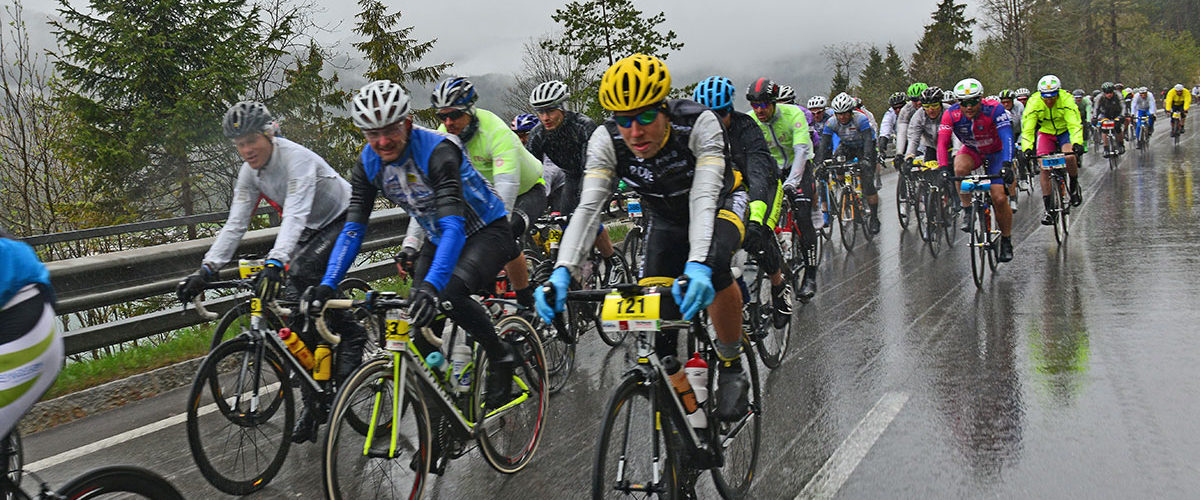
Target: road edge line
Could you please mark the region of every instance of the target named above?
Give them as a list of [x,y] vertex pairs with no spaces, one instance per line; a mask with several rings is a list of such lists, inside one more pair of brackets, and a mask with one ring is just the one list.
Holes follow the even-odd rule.
[[796,500],[807,499],[824,499],[833,498],[869,451],[908,401],[910,394],[903,392],[887,392],[879,400],[854,428],[795,498]]

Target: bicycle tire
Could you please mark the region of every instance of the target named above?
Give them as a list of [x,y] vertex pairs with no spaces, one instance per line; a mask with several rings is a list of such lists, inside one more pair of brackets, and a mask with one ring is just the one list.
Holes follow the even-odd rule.
[[870,214],[866,202],[866,198],[856,193],[855,198],[857,206],[856,215],[856,221],[866,241],[869,242],[873,240],[874,234],[869,228],[870,218],[879,216],[876,214]]
[[[543,328],[538,331],[542,334],[541,341],[547,365],[548,388],[551,394],[557,393],[564,387],[575,366],[577,335],[570,330],[575,327],[570,319],[579,314],[573,314],[572,308],[576,303],[568,302],[566,311],[558,316],[550,325],[542,324]],[[547,261],[541,263],[531,275],[531,283],[544,283],[549,279],[554,263]]]
[[757,351],[765,366],[771,369],[775,369],[779,367],[784,356],[789,342],[791,323],[781,329],[774,327],[774,307],[770,279],[760,268],[754,279],[749,285],[749,293],[752,301],[745,306],[751,313],[751,335],[755,335],[755,340],[752,345]]
[[[605,283],[598,271],[599,262],[595,263],[593,273],[589,280],[589,289],[596,289],[608,287],[610,283],[629,283],[634,281],[627,264],[619,254],[614,254],[613,258],[617,263],[615,271],[610,274],[609,283]],[[612,347],[621,346],[629,332],[609,332],[604,329],[601,316],[601,304],[590,305],[585,303],[576,303],[583,307],[588,307],[586,311],[594,324],[593,325],[603,342]]]
[[839,209],[838,221],[839,228],[843,245],[848,251],[852,250],[855,242],[857,225],[855,212],[857,205],[853,200],[854,192],[850,189],[845,189],[841,194],[838,205]]
[[[629,498],[628,492],[621,492],[616,489],[638,485],[648,491],[644,498],[649,498],[653,495],[661,499],[673,500],[678,498],[678,471],[674,448],[668,444],[665,433],[671,424],[670,419],[660,419],[664,425],[660,430],[653,418],[651,388],[645,384],[642,376],[634,375],[625,378],[616,388],[605,408],[605,416],[593,461],[591,496],[596,500],[611,498]],[[640,474],[633,480],[625,479],[618,484],[615,475],[610,481],[607,466],[622,458],[623,463],[615,464],[623,474],[635,473]],[[631,445],[638,447],[638,451],[654,451],[661,450],[663,458],[658,476],[660,481],[655,484],[652,467],[657,466],[652,453],[644,454],[630,451]],[[620,441],[614,442],[614,431],[623,430]],[[634,438],[628,432],[632,429],[642,429]],[[617,455],[609,458],[609,451],[616,449]],[[631,459],[645,457],[645,462]],[[634,426],[635,417],[646,420],[638,420]]]
[[904,174],[900,174],[896,184],[896,195],[897,215],[901,228],[906,230],[908,228],[912,206],[909,201],[911,192],[911,187],[905,179]]
[[929,221],[928,193],[929,189],[926,183],[923,180],[918,186],[916,196],[916,204],[914,208],[914,221],[919,236],[923,242],[928,242],[929,239],[930,229],[928,225]]
[[942,227],[945,223],[946,214],[942,204],[943,198],[938,190],[932,189],[926,190],[926,205],[929,209],[927,215],[927,230],[929,238],[926,240],[927,246],[932,256],[937,257],[941,250],[943,234]]
[[827,181],[822,181],[818,191],[821,199],[819,208],[822,213],[823,222],[818,234],[828,242],[832,242],[833,231],[834,227],[835,212],[833,209],[833,205],[836,201],[833,196],[833,192]]
[[[735,423],[725,423],[710,417],[710,425],[716,424],[721,430],[738,430],[732,437],[719,431],[715,443],[732,442],[723,451],[724,458],[722,467],[712,469],[713,480],[723,499],[746,499],[756,472],[761,445],[762,403],[761,383],[756,362],[753,355],[748,352],[750,346],[743,337],[743,348],[747,364],[745,368],[749,375],[750,385],[748,394],[750,398],[749,412],[746,417],[751,439],[749,457],[744,460],[748,463],[741,467],[730,465],[743,462],[729,455],[744,455],[729,452],[733,445],[744,443],[736,438],[747,431],[747,426],[739,426]],[[710,401],[715,393],[715,377],[710,377]],[[718,361],[714,351],[710,360],[710,366],[717,366]],[[725,471],[730,468],[736,471]]]
[[940,208],[942,215],[942,221],[940,225],[943,234],[942,235],[945,239],[944,246],[951,247],[956,243],[959,231],[958,220],[962,211],[954,207],[961,207],[960,200],[955,190],[950,190],[943,188],[939,189],[940,199]]
[[994,273],[998,265],[999,239],[999,233],[993,231],[993,226],[991,205],[989,204],[983,212],[984,227],[987,245],[986,244],[989,269]]
[[[496,323],[497,336],[516,347],[523,361],[514,374],[514,379],[520,379],[526,386],[525,393],[529,398],[499,415],[476,419],[476,437],[481,452],[485,459],[493,468],[502,473],[513,474],[523,469],[533,457],[541,440],[548,397],[544,353],[537,333],[527,321],[518,316],[509,316]],[[476,356],[475,401],[483,401],[483,392],[489,374],[487,357],[481,348]],[[497,438],[501,434],[516,430],[521,423],[532,424],[529,436],[512,439],[508,436]],[[515,448],[511,450],[501,450],[502,441],[515,443]]]
[[[249,332],[250,328],[251,315],[249,299],[241,302],[223,314],[213,332],[213,336],[210,343],[209,352],[215,350],[218,345],[235,337],[239,334]],[[267,320],[268,328],[273,331],[277,331],[287,325],[285,321],[269,309],[264,307],[263,315]]]
[[[288,369],[274,350],[267,345],[257,345],[243,336],[223,343],[203,361],[192,384],[186,416],[187,437],[190,450],[197,467],[208,482],[219,490],[232,495],[245,495],[261,489],[278,473],[288,453],[294,416],[294,406]],[[206,402],[215,406],[218,416],[209,420],[223,417],[228,424],[243,433],[236,441],[240,444],[248,440],[256,441],[253,452],[259,452],[257,437],[267,434],[259,428],[269,425],[282,432],[274,456],[267,456],[266,464],[238,477],[231,477],[234,472],[219,471],[213,460],[223,458],[223,454],[211,453],[204,447],[208,440],[201,437],[201,412],[209,412]],[[255,387],[265,392],[259,397],[268,397],[277,390],[271,386],[278,384],[278,396],[272,399],[265,409],[256,401],[249,404],[250,408],[232,407],[226,398],[241,396],[250,390],[244,383],[256,383],[242,379],[247,375],[252,375],[256,371],[261,375]],[[237,383],[229,390],[222,386],[222,378],[230,378],[222,372],[223,363],[232,365],[239,372],[232,377]],[[222,451],[221,447],[236,440],[232,437],[224,439],[214,438],[210,444],[214,446],[213,452]],[[262,355],[268,370],[254,360],[257,347],[263,349]],[[244,473],[249,462],[240,456],[232,461],[235,469],[239,463]],[[262,373],[272,373],[274,380],[263,384]],[[284,410],[281,423],[276,418],[280,405]],[[232,357],[241,354],[241,360]]]
[[[67,483],[56,491],[57,497],[72,500],[83,500],[103,497],[103,495],[124,493],[138,495],[151,500],[183,500],[182,494],[164,478],[153,472],[142,468],[130,466],[108,466],[89,471]],[[127,494],[120,498],[128,498]]]
[[632,263],[640,262],[642,254],[642,247],[643,243],[642,236],[642,228],[635,224],[627,233],[622,244],[622,249],[620,253],[624,254],[627,263],[634,262]]
[[977,288],[981,288],[983,284],[984,275],[986,268],[987,251],[986,247],[987,241],[987,235],[983,226],[983,215],[982,210],[976,209],[976,216],[972,218],[969,224],[970,230],[970,256],[973,281]]
[[1063,192],[1065,188],[1060,180],[1058,176],[1052,174],[1050,179],[1052,190],[1055,194],[1051,196],[1051,208],[1057,216],[1053,227],[1056,243],[1060,245],[1064,242],[1066,236],[1063,232],[1061,223],[1066,214]]
[[[355,427],[354,420],[346,415],[374,414],[376,407],[390,412],[395,398],[394,367],[391,358],[377,357],[364,364],[348,377],[334,404],[322,454],[323,485],[326,497],[335,500],[361,498],[405,498],[416,500],[423,496],[431,460],[432,440],[427,407],[415,379],[406,367],[405,397],[401,406],[401,426],[407,429],[402,449],[412,453],[391,458],[377,452],[374,457],[363,452],[367,445],[365,433]],[[407,495],[385,497],[382,482],[394,478],[407,477],[411,471],[414,480],[410,486],[390,487],[386,491],[399,492],[408,491]],[[376,414],[374,440],[386,435],[389,446],[391,430],[396,421],[391,414],[384,420]],[[413,419],[405,424],[406,415]],[[344,474],[349,480],[341,481]]]

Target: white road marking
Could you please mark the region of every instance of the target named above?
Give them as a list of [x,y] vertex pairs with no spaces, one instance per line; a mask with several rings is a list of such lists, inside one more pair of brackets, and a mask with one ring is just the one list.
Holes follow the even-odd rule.
[[901,410],[909,398],[909,394],[901,392],[887,392],[876,404],[845,439],[795,498],[799,499],[826,499],[833,498],[882,434]]
[[[46,458],[25,466],[25,471],[39,472],[60,464],[83,457],[90,454],[185,422],[187,413],[181,413],[144,426]],[[198,416],[204,416],[216,410],[216,403],[211,403],[199,409]],[[276,382],[264,387],[267,392],[274,391],[280,385]]]

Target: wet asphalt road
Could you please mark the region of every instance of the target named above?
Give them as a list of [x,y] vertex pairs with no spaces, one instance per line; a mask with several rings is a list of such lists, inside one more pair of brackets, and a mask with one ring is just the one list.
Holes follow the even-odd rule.
[[[1146,155],[1130,148],[1118,170],[1112,172],[1092,153],[1083,172],[1084,204],[1075,210],[1069,240],[1060,248],[1050,228],[1039,226],[1040,207],[1023,200],[1014,225],[1015,261],[1002,265],[978,292],[972,282],[964,234],[936,259],[922,245],[913,228],[903,232],[895,221],[894,174],[884,176],[882,233],[870,244],[860,238],[853,254],[839,247],[830,250],[821,270],[819,295],[796,313],[792,346],[781,368],[765,372],[765,425],[754,498],[792,499],[800,493],[847,498],[1194,498],[1200,486],[1200,338],[1200,207],[1200,142],[1194,129],[1174,153],[1162,126]],[[545,435],[533,463],[521,474],[506,477],[488,468],[476,451],[450,464],[447,474],[430,482],[427,498],[584,498],[603,406],[627,364],[625,348],[609,349],[590,333],[579,347],[575,372],[565,390],[551,399]],[[182,424],[170,426],[40,471],[54,485],[96,466],[119,463],[143,465],[167,477],[189,498],[224,498],[194,469]],[[186,389],[26,438],[28,464],[175,415],[184,410]],[[254,498],[320,498],[320,460],[317,445],[294,446],[280,475]]]

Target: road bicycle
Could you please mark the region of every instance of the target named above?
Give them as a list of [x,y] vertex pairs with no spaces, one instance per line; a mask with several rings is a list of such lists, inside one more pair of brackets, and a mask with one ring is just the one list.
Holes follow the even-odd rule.
[[615,200],[623,204],[631,222],[630,229],[626,234],[620,251],[626,262],[635,265],[642,262],[644,247],[644,236],[646,232],[648,222],[641,204],[641,199],[639,194],[635,192],[628,192],[615,195]]
[[920,217],[914,217],[918,204],[918,181],[912,169],[905,169],[906,165],[901,165],[899,171],[896,187],[896,195],[897,213],[900,225],[904,229],[908,228],[910,220],[917,219]]
[[914,173],[918,180],[917,195],[918,202],[916,212],[919,233],[933,256],[937,256],[943,247],[952,245],[957,237],[957,220],[960,214],[957,194],[951,191],[943,171],[936,160],[914,162]]
[[1146,149],[1151,133],[1149,126],[1149,115],[1140,115],[1135,118],[1135,132],[1137,149],[1144,153]]
[[[322,454],[324,494],[330,499],[387,498],[422,498],[428,473],[442,474],[450,460],[461,457],[477,446],[483,457],[495,470],[509,475],[521,471],[532,459],[541,439],[548,402],[547,373],[540,338],[534,327],[518,315],[508,315],[495,324],[499,338],[513,346],[522,361],[513,374],[514,393],[509,401],[495,408],[484,405],[484,389],[491,374],[488,356],[461,328],[446,319],[447,327],[421,328],[419,333],[436,351],[420,352],[406,313],[408,302],[391,292],[370,292],[361,300],[337,299],[328,301],[323,310],[361,307],[369,311],[385,332],[379,351],[348,377],[334,404]],[[445,363],[444,350],[452,361],[460,343],[469,347],[470,355],[460,362]],[[320,315],[312,319],[323,336],[331,335]],[[445,367],[440,369],[435,360],[441,359]]]
[[965,176],[953,176],[951,180],[960,183],[960,192],[970,194],[973,217],[968,222],[969,233],[968,248],[971,260],[973,280],[977,288],[982,287],[986,270],[990,268],[994,274],[998,264],[1000,230],[993,226],[991,190],[993,180],[1003,180],[1003,175],[972,174]]
[[1177,110],[1173,110],[1171,113],[1171,136],[1173,139],[1173,148],[1177,151],[1180,141],[1180,140],[1184,126],[1183,116],[1181,111]]
[[[718,360],[703,311],[692,321],[678,320],[678,309],[671,297],[668,278],[650,278],[640,284],[621,284],[606,290],[569,291],[567,301],[603,301],[604,327],[629,332],[635,336],[636,360],[614,392],[607,406],[595,456],[591,492],[592,498],[695,498],[695,485],[701,474],[711,470],[714,483],[723,498],[746,498],[757,469],[762,422],[761,386],[750,340],[742,337],[743,363],[749,378],[749,405],[746,413],[731,423],[717,419],[714,405],[719,370],[708,369],[707,400],[689,415],[655,349],[656,336],[687,331],[692,350],[711,367],[717,367]],[[552,297],[553,288],[548,286],[545,292]],[[705,424],[694,426],[702,416]]]
[[862,232],[868,241],[874,237],[867,227],[869,216],[862,192],[860,164],[857,158],[849,159],[839,156],[838,158],[825,160],[825,166],[832,174],[840,177],[842,186],[836,205],[838,213],[838,223],[843,245],[847,250],[852,250],[858,231]]
[[822,165],[817,167],[814,177],[816,184],[816,204],[815,209],[819,210],[821,218],[820,224],[814,224],[818,237],[824,239],[826,243],[832,242],[832,238],[835,221],[838,215],[836,204],[840,190],[840,177],[834,172]]
[[[1116,124],[1114,120],[1108,119],[1103,119],[1098,123],[1103,137],[1103,157],[1107,159],[1111,170],[1116,168],[1120,160],[1120,152],[1115,146],[1115,132]],[[1142,144],[1139,136],[1139,149]],[[1140,127],[1137,132],[1140,136]]]
[[1070,196],[1066,158],[1066,153],[1053,153],[1036,157],[1039,166],[1042,171],[1048,172],[1051,189],[1049,194],[1051,203],[1049,211],[1055,219],[1054,230],[1056,242],[1060,245],[1065,241],[1069,234]]
[[[770,276],[763,272],[759,265],[764,255],[763,250],[752,254],[741,249],[733,258],[732,269],[735,279],[748,298],[743,308],[743,328],[747,337],[756,349],[764,365],[772,369],[778,368],[790,344],[791,320],[782,328],[776,328],[774,322],[775,308]],[[784,279],[790,281],[791,271],[784,269]],[[792,280],[793,288],[798,284],[796,280]]]

